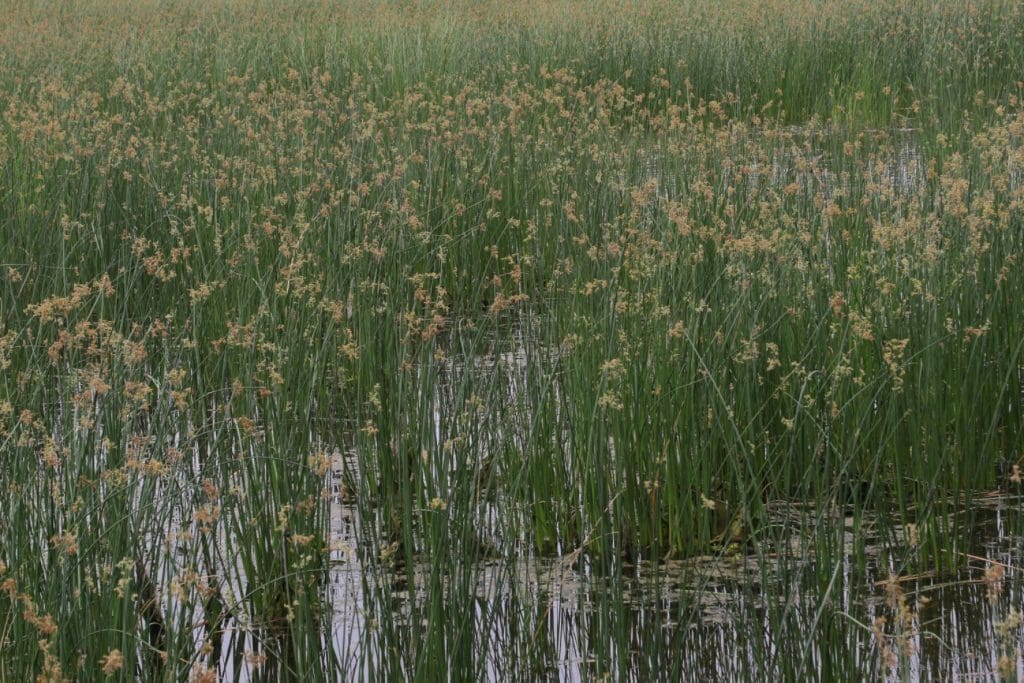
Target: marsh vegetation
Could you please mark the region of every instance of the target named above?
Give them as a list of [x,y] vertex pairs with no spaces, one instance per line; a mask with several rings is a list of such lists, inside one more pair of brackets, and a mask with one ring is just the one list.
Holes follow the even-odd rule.
[[1024,453],[1024,4],[1006,1],[809,1],[312,2],[0,1],[0,567],[0,680],[714,680],[1009,679],[1024,677],[1021,481]]

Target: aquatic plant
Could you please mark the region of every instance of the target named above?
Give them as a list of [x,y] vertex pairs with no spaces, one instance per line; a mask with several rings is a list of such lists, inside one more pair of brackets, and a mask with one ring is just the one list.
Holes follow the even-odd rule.
[[[6,3],[0,42],[0,487],[0,678],[297,679],[371,678],[850,678],[974,670],[971,658],[932,662],[920,654],[929,592],[947,591],[986,609],[978,642],[992,651],[986,671],[1011,677],[1019,648],[1020,471],[1022,455],[1024,124],[1024,8],[1015,2],[666,2],[442,3],[52,2]],[[708,598],[717,592],[737,598],[726,627],[741,654],[709,662],[724,631],[708,624]],[[978,529],[996,517],[1001,545],[979,560]],[[985,596],[959,579],[981,574]]]

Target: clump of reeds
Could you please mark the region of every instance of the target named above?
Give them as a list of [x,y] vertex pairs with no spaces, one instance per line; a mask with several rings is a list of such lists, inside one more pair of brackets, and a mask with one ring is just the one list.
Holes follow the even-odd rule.
[[[8,95],[0,119],[0,483],[9,501],[0,515],[0,678],[134,676],[332,679],[350,665],[370,676],[427,676],[441,661],[455,679],[486,675],[493,650],[512,651],[509,677],[541,676],[555,655],[540,644],[548,615],[537,596],[516,587],[516,557],[546,558],[600,580],[593,675],[629,675],[624,576],[682,558],[777,557],[796,537],[813,539],[821,595],[834,591],[834,562],[855,556],[857,577],[867,576],[863,538],[848,549],[834,519],[849,514],[855,531],[917,529],[907,565],[955,568],[972,541],[972,499],[997,486],[1019,485],[1022,448],[1024,125],[1024,11],[1019,3],[828,2],[415,4],[309,3],[19,3],[0,30],[0,82]],[[365,631],[347,652],[332,637],[332,562],[345,542],[355,546]],[[883,662],[910,625],[874,624]],[[513,595],[506,606],[478,599],[483,579]],[[660,642],[643,670],[655,673],[681,637]],[[768,610],[768,620],[791,634],[802,627],[789,610]],[[797,500],[814,511],[779,522],[774,510]],[[813,624],[840,639],[840,628],[820,610]],[[890,618],[912,614],[893,586]],[[686,604],[664,621],[695,622],[697,611]],[[813,660],[799,648],[790,674],[806,673]],[[760,673],[782,671],[764,643]],[[518,631],[489,636],[506,617]]]

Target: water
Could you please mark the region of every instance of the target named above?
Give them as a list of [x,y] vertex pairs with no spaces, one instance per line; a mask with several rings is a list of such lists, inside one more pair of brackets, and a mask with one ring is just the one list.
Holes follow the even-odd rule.
[[[604,574],[584,555],[543,558],[527,554],[470,562],[440,584],[429,563],[413,566],[411,584],[396,575],[369,577],[359,558],[358,511],[339,496],[333,502],[334,545],[332,642],[346,662],[384,661],[368,604],[385,597],[398,622],[420,612],[438,589],[447,601],[475,606],[472,621],[482,677],[488,680],[539,679],[580,682],[606,672],[614,679],[738,680],[830,671],[838,675],[889,680],[997,680],[1000,669],[1013,681],[1024,675],[1024,629],[1012,616],[1024,611],[1024,584],[1021,497],[996,493],[973,501],[972,545],[959,551],[964,561],[953,571],[913,568],[917,529],[868,515],[858,520],[838,507],[827,515],[836,553],[816,558],[821,532],[808,525],[818,511],[780,503],[771,510],[770,526],[786,530],[775,537],[784,542],[734,548],[709,556],[617,566],[611,575]],[[464,571],[472,581],[459,586]],[[398,629],[417,629],[409,622]]]

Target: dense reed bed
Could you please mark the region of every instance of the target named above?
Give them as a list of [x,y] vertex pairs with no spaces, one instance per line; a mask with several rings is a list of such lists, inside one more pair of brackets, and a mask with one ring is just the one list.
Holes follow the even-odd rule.
[[[846,678],[955,674],[978,667],[1011,680],[1020,670],[1020,495],[1024,356],[1024,6],[1014,2],[519,2],[83,2],[0,2],[0,487],[0,680],[220,680],[639,678]],[[908,582],[933,577],[944,591],[980,574],[988,593],[964,590],[955,606],[985,623],[978,641],[956,640],[987,659],[913,659],[926,601],[908,602]],[[717,656],[704,605],[709,564],[744,568],[728,585],[744,606],[729,617],[735,648]],[[579,597],[557,601],[538,588],[538,567],[575,577]],[[552,633],[553,614],[565,614],[572,634]],[[995,514],[999,541],[978,545]]]

